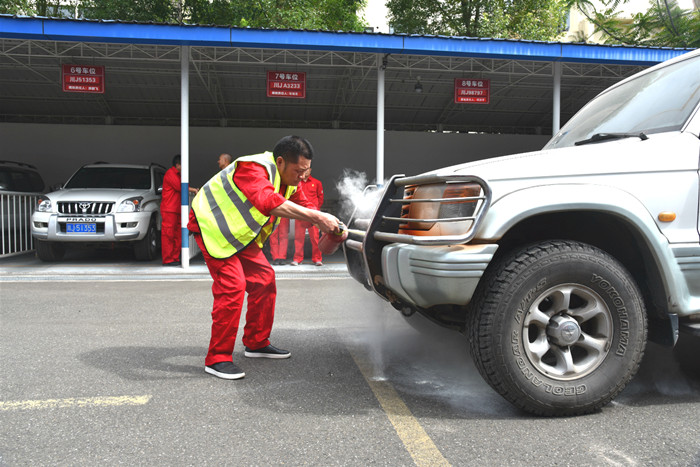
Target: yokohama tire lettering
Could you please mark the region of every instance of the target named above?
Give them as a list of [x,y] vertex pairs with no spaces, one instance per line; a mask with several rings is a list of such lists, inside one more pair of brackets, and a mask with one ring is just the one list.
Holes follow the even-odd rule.
[[619,341],[615,353],[618,356],[624,356],[629,344],[629,319],[626,306],[618,291],[605,279],[597,274],[593,274],[591,280],[592,283],[596,285],[605,292],[606,295],[611,299],[620,320]]

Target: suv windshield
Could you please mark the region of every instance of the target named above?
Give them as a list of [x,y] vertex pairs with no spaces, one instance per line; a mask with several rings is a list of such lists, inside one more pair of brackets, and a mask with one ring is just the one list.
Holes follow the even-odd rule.
[[579,141],[586,140],[597,134],[647,134],[680,130],[700,101],[700,56],[673,64],[642,75],[622,85],[605,92],[593,100],[574,116],[543,149],[548,149],[572,146]]
[[64,188],[96,188],[101,189],[105,188],[122,189],[150,189],[151,185],[151,179],[150,170],[146,168],[101,167],[83,167],[67,182]]

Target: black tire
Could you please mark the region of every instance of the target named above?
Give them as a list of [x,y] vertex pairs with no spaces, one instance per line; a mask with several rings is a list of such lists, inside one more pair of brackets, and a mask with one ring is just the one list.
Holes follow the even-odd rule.
[[158,243],[159,237],[155,222],[153,219],[151,219],[147,233],[142,240],[138,241],[134,246],[134,255],[136,260],[141,261],[149,261],[155,259],[158,255]]
[[598,410],[621,392],[637,371],[644,353],[647,335],[646,312],[641,294],[631,276],[620,263],[606,253],[586,244],[570,241],[550,241],[530,246],[506,256],[487,272],[476,293],[469,326],[472,357],[483,378],[506,399],[526,412],[544,416],[566,416],[586,414]]
[[42,261],[47,262],[53,262],[61,260],[64,256],[65,252],[65,246],[59,243],[36,240],[36,250],[38,258]]

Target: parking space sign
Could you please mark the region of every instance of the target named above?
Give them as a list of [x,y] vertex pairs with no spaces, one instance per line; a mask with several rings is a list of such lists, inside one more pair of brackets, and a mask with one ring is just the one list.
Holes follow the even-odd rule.
[[306,98],[306,72],[301,72],[267,71],[267,97],[296,98]]
[[454,82],[454,102],[460,104],[460,103],[483,104],[489,104],[490,96],[490,80],[486,79],[479,79],[457,78]]
[[62,67],[62,76],[63,92],[69,92],[92,93],[104,93],[105,87],[105,70],[104,66],[85,65],[68,65],[64,64]]

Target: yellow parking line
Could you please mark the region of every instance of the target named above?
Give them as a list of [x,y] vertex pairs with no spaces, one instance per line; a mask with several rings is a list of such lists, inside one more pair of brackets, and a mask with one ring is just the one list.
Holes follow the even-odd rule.
[[371,365],[367,360],[350,351],[352,357],[396,431],[401,440],[417,466],[450,466],[449,462],[444,458],[439,450],[389,382],[373,379],[373,373]]
[[0,402],[0,411],[21,410],[29,410],[55,408],[86,407],[89,406],[113,406],[136,405],[144,405],[149,402],[152,397],[151,395],[142,395],[140,396],[93,397],[56,399],[36,400]]

